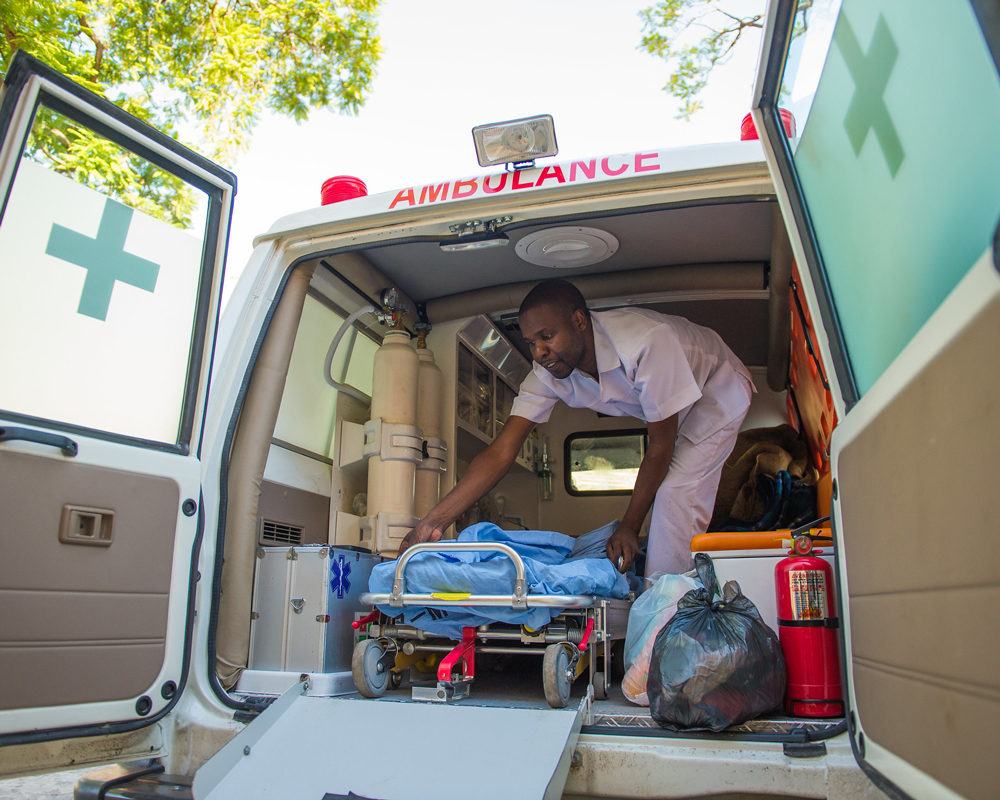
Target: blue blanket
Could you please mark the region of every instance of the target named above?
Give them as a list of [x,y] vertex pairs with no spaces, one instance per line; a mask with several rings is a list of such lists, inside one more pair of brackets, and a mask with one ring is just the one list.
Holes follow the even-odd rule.
[[[491,523],[473,524],[461,532],[457,541],[501,542],[510,546],[523,558],[528,594],[563,594],[623,598],[629,591],[628,582],[603,555],[603,545],[598,544],[602,536],[605,541],[614,529],[613,523],[578,539],[559,533],[547,531],[506,531]],[[408,562],[404,576],[406,593],[446,592],[497,595],[512,595],[515,576],[514,565],[506,555],[496,552],[458,552],[454,553],[419,553]],[[400,609],[381,604],[379,610],[391,617],[431,633],[460,640],[462,626],[476,626],[496,621],[524,625],[537,629],[547,624],[563,610],[556,608],[532,608],[519,610],[501,607],[408,607]],[[390,594],[396,563],[392,561],[375,565],[370,576],[369,592]],[[585,542],[588,546],[574,555],[574,546]]]

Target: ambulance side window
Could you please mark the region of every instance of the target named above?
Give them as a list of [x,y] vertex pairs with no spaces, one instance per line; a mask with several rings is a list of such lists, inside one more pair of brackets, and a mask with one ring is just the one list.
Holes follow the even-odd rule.
[[0,222],[0,342],[0,408],[4,416],[151,446],[184,451],[192,435],[195,387],[198,383],[215,253],[206,253],[206,242],[215,240],[208,226],[218,208],[218,192],[157,153],[133,150],[116,131],[84,120],[75,108],[43,93],[35,108],[28,136],[2,207]]
[[564,448],[564,476],[566,491],[574,496],[625,495],[631,494],[646,447],[646,431],[641,429],[622,431],[596,431],[576,433],[566,437]]
[[373,385],[373,367],[375,354],[379,346],[377,342],[365,335],[360,334],[355,338],[353,347],[344,374],[344,382],[371,396]]
[[989,246],[1000,212],[1000,158],[997,154],[997,132],[1000,128],[1000,79],[971,3],[952,3],[930,18],[906,4],[881,0],[801,0],[781,82],[780,105],[792,111],[798,124],[798,139],[791,142],[791,161],[815,236],[859,397],[867,391]]
[[[302,315],[294,344],[274,434],[276,444],[289,444],[307,454],[326,459],[333,457],[336,431],[337,392],[322,376],[330,341],[348,314],[341,309],[336,308],[320,295],[311,292],[305,299]],[[347,333],[341,341],[330,369],[333,379],[347,384],[370,396],[372,389],[374,356],[379,345],[357,326],[353,333]]]

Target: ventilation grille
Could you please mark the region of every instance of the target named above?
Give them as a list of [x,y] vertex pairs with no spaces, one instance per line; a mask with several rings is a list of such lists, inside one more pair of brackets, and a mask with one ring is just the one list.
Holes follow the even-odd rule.
[[297,545],[302,543],[303,527],[281,522],[264,519],[261,525],[260,538],[261,544],[270,545]]

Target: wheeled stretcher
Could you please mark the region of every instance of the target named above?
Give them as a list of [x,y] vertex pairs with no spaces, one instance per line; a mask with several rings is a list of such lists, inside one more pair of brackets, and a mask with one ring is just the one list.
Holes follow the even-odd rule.
[[[362,593],[361,603],[401,609],[410,606],[444,609],[456,607],[556,608],[564,610],[543,628],[533,630],[521,625],[498,622],[463,628],[459,643],[395,621],[377,609],[353,622],[353,627],[364,637],[356,643],[352,660],[352,676],[358,692],[367,697],[380,697],[389,687],[398,688],[407,670],[416,671],[441,657],[434,670],[437,684],[413,686],[413,699],[446,702],[467,696],[475,677],[475,654],[536,654],[542,656],[543,688],[547,702],[556,709],[567,705],[573,683],[589,666],[589,678],[596,700],[607,697],[615,642],[624,642],[630,601],[592,596],[531,594],[527,590],[524,564],[519,554],[507,544],[491,542],[442,542],[413,545],[397,561],[391,593]],[[514,563],[515,577],[511,594],[495,595],[437,592],[422,594],[405,592],[405,569],[410,560],[421,552],[492,551],[502,553]]]

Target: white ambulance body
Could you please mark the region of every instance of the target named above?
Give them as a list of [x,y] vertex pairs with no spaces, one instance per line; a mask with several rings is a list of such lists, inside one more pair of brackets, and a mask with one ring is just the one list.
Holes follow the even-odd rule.
[[[639,152],[469,177],[339,202],[283,217],[259,238],[221,319],[218,313],[234,177],[29,58],[18,56],[7,75],[0,113],[0,375],[0,775],[17,775],[91,764],[120,764],[79,785],[78,797],[538,797],[991,797],[1000,778],[991,734],[1000,727],[1000,558],[990,539],[998,473],[1000,298],[997,31],[981,4],[956,2],[930,20],[892,2],[797,4],[783,0],[770,6],[752,117],[763,140]],[[355,596],[376,551],[398,541],[400,522],[371,523],[365,505],[372,492],[360,453],[376,351],[387,328],[361,308],[391,304],[407,331],[430,325],[426,341],[440,371],[441,495],[497,433],[529,362],[518,343],[516,307],[532,283],[553,276],[573,279],[595,310],[635,305],[686,317],[716,330],[752,370],[758,388],[745,427],[798,424],[829,487],[847,708],[839,720],[771,718],[720,734],[681,734],[661,729],[618,695],[552,711],[519,683],[451,705],[361,699],[345,688],[340,634],[329,633],[339,600]],[[583,453],[642,452],[641,422],[560,407],[477,514],[512,525],[580,534],[616,517],[628,501],[614,486],[592,486]],[[105,156],[143,176],[133,192],[110,189],[93,173],[62,174],[51,141],[72,148],[87,128]],[[791,140],[780,132],[776,97],[794,110],[799,129]],[[773,609],[773,586],[757,578],[743,589]],[[345,321],[347,334],[330,363],[328,346]],[[543,445],[552,486],[538,487]],[[194,201],[169,206],[182,183]],[[947,59],[926,56],[947,41]]]

